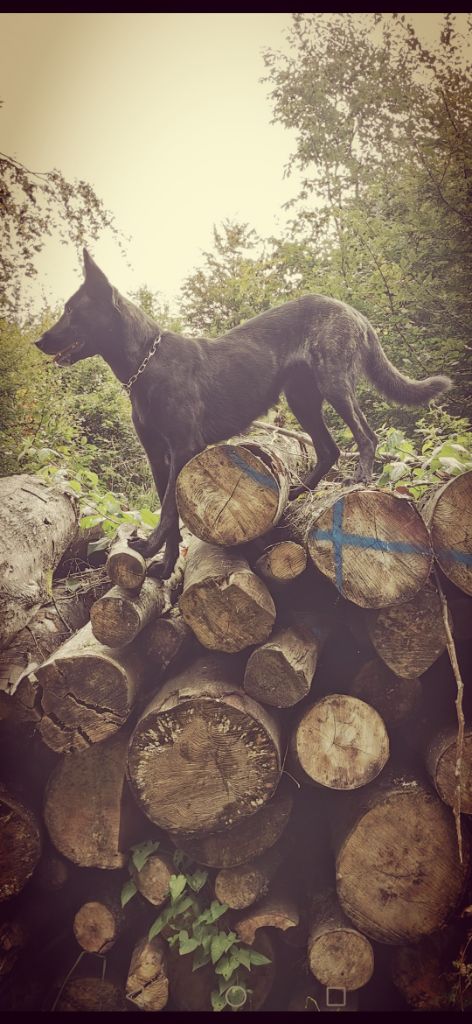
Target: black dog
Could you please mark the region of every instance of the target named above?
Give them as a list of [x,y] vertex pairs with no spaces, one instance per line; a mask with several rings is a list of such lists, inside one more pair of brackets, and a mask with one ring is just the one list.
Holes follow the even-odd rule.
[[102,355],[131,396],[133,423],[148,457],[162,508],[160,523],[145,541],[136,538],[130,543],[146,557],[154,555],[166,542],[165,559],[155,574],[169,577],[178,554],[179,532],[175,495],[175,481],[182,467],[207,445],[227,439],[241,432],[275,403],[282,389],[300,425],[311,435],[318,460],[305,485],[313,489],[336,461],[340,452],[324,422],[321,405],[326,399],[350,427],[360,452],[355,480],[370,482],[377,440],[355,399],[356,378],[363,373],[390,399],[408,405],[422,405],[452,386],[447,376],[434,376],[417,383],[400,373],[387,358],[374,331],[365,316],[343,302],[316,294],[306,295],[257,316],[215,340],[187,338],[159,328],[151,318],[119,294],[84,249],[85,282],[67,302],[62,317],[35,343],[45,354],[54,354],[59,365],[69,365],[90,356]]

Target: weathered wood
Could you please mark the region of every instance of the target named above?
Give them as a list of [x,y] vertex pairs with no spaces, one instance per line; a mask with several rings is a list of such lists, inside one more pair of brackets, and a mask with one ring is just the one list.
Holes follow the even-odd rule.
[[163,852],[156,851],[149,856],[142,868],[138,869],[132,864],[132,876],[137,888],[147,901],[155,906],[160,906],[170,895],[170,877],[177,872],[171,856]]
[[281,708],[293,706],[309,694],[319,656],[327,637],[329,629],[325,616],[318,613],[316,608],[308,610],[306,608],[293,615],[293,624],[281,624],[273,632],[268,640],[253,651],[249,658],[246,666],[243,685],[246,692],[255,699],[269,705]]
[[140,636],[140,644],[143,654],[157,672],[158,677],[164,673],[171,664],[175,663],[190,650],[192,642],[195,642],[194,634],[184,619],[178,606],[173,606],[168,612],[150,622]]
[[252,946],[256,937],[256,933],[260,928],[270,927],[285,931],[298,925],[300,920],[298,908],[294,900],[283,888],[279,888],[250,908],[245,913],[237,917],[234,924],[234,929],[240,941]]
[[156,936],[150,941],[145,936],[134,945],[126,983],[126,998],[139,1010],[158,1012],[167,1005],[169,992],[169,983],[167,969],[167,954],[166,945],[160,937]]
[[249,818],[243,819],[237,824],[220,832],[200,836],[186,833],[170,833],[176,845],[199,864],[215,868],[228,869],[244,864],[273,847],[288,827],[294,803],[295,785],[283,774],[275,793],[268,802]]
[[118,648],[130,644],[148,623],[169,609],[171,605],[170,589],[164,582],[151,578],[146,578],[138,594],[134,594],[119,587],[112,588],[92,606],[90,617],[93,634],[98,641],[105,645]]
[[111,894],[105,890],[101,895],[99,899],[87,901],[80,906],[75,915],[73,923],[73,933],[80,947],[88,953],[105,954],[113,947],[124,926],[124,914],[117,894]]
[[435,794],[413,779],[388,772],[370,786],[346,797],[340,795],[333,809],[332,821],[337,851],[336,863],[338,899],[344,911],[356,927],[368,936],[383,943],[399,944],[414,941],[441,928],[461,898],[470,863],[470,844],[467,836],[463,836],[464,862],[460,864],[454,822],[451,812]]
[[[8,648],[0,653],[0,692],[2,697],[13,697],[19,681],[23,675],[35,669],[74,632],[85,624],[88,618],[88,608],[72,593],[67,591],[65,582],[61,581],[60,585],[54,586],[51,600],[37,611],[26,627],[16,634]],[[3,701],[6,710],[11,702],[13,714],[15,701]]]
[[257,560],[254,566],[254,571],[270,583],[284,584],[290,582],[305,571],[307,563],[307,553],[304,546],[294,541],[286,540],[277,542],[269,546]]
[[0,478],[0,571],[1,575],[0,592],[0,649],[7,647],[11,640],[34,616],[40,607],[50,599],[53,572],[65,550],[77,531],[77,504],[64,484],[47,485],[36,477],[26,474]]
[[439,596],[433,583],[429,581],[413,599],[401,605],[365,613],[369,639],[377,653],[393,672],[399,676],[411,679],[423,674],[445,650],[446,638]]
[[414,505],[409,501],[387,492],[356,485],[350,487],[325,483],[305,498],[291,504],[284,517],[283,524],[293,538],[307,546],[308,553],[316,568],[331,580],[343,596],[361,607],[376,608],[400,604],[412,598],[426,582],[432,566],[432,552],[427,529]]
[[112,584],[128,591],[134,592],[139,591],[144,581],[146,573],[146,561],[142,555],[128,546],[128,540],[137,528],[132,524],[122,524],[119,528],[115,538],[111,544],[107,560],[107,571]]
[[91,624],[87,623],[80,631],[72,636],[35,672],[41,717],[39,728],[44,742],[59,754],[79,751],[116,733],[126,721],[147,679],[146,663],[139,646],[139,642],[122,650],[104,646],[93,636]]
[[81,977],[70,979],[65,986],[54,1009],[60,1012],[123,1012],[127,1010],[125,996],[120,986],[115,981],[97,977]]
[[[454,803],[457,784],[458,780],[455,775],[456,761],[457,726],[441,728],[430,738],[425,750],[425,761],[428,772],[439,796],[448,805],[452,807]],[[472,814],[472,726],[467,726],[464,732],[464,740],[461,759],[460,782],[460,807],[462,813]]]
[[290,485],[308,473],[316,461],[313,447],[304,438],[280,433],[260,431],[249,437],[237,438],[231,442],[208,447],[191,459],[180,472],[176,486],[176,495],[179,512],[183,521],[195,536],[208,543],[231,546],[247,542],[266,533],[278,522],[288,499]]
[[334,891],[327,891],[314,898],[311,909],[311,922],[308,943],[308,960],[310,971],[326,987],[342,988],[351,991],[361,988],[370,980],[374,969],[374,954],[372,946],[368,938],[356,929],[341,910]]
[[273,600],[265,584],[251,570],[246,560],[240,555],[194,539],[190,544],[185,568],[184,589],[179,604],[184,619],[191,628],[202,645],[210,649],[233,653],[267,639],[274,624],[276,612]]
[[389,741],[383,720],[375,709],[357,698],[342,694],[329,694],[318,701],[303,713],[291,737],[291,750],[300,767],[312,781],[329,788],[343,790],[361,787],[372,781],[381,771],[389,758]]
[[421,697],[421,681],[417,678],[402,678],[393,673],[378,656],[365,662],[349,683],[349,694],[362,700],[374,708],[379,714],[388,728],[397,726],[418,709]]
[[451,479],[445,484],[435,488],[421,499],[419,506],[422,515],[429,528],[435,557],[445,575],[458,587],[467,594],[472,596],[472,470]]
[[219,870],[215,880],[215,893],[220,902],[225,903],[231,908],[237,910],[245,909],[264,897],[268,894],[270,885],[276,873],[286,858],[288,845],[285,835],[268,850],[257,857],[239,866]]
[[[192,970],[193,955],[180,956],[177,951],[171,950],[168,961],[171,998],[177,1009],[183,1011],[211,1011],[211,992],[216,989],[214,967],[210,964],[196,970]],[[249,991],[247,1004],[242,1008],[255,1011],[263,1006],[274,984],[277,966],[275,945],[267,932],[260,931],[256,937],[253,949],[268,958],[271,963],[252,967],[250,973],[244,966],[238,969],[239,977]]]
[[4,785],[0,785],[0,901],[6,900],[20,892],[31,877],[41,855],[41,827],[35,813]]
[[240,687],[241,670],[238,661],[213,654],[203,657],[168,681],[144,711],[135,729],[129,746],[128,773],[137,801],[151,821],[166,829],[188,832],[218,831],[255,812],[268,800],[276,787],[281,773],[281,748],[278,724],[272,715],[249,698]]
[[125,729],[108,739],[85,750],[62,757],[51,774],[45,793],[44,818],[51,840],[60,853],[77,865],[110,869],[122,867],[127,859],[122,845],[123,817],[125,810],[123,793],[128,736]]

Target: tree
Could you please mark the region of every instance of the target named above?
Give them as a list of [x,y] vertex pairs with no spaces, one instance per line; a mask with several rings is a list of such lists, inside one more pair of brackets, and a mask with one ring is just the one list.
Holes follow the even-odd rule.
[[0,233],[0,307],[7,313],[16,313],[22,306],[22,280],[36,276],[36,258],[43,248],[46,236],[57,235],[63,243],[70,242],[79,249],[87,239],[96,239],[102,230],[109,229],[114,233],[118,245],[122,247],[121,239],[110,214],[89,184],[82,180],[68,181],[58,169],[42,173],[32,171],[10,156],[0,152],[0,203],[2,210],[2,221]]

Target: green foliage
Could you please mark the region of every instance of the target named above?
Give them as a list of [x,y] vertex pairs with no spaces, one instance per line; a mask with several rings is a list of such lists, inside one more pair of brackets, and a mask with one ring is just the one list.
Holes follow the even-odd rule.
[[472,469],[472,433],[466,420],[452,420],[455,430],[451,430],[451,417],[446,416],[442,423],[438,422],[434,428],[424,418],[418,421],[415,440],[410,439],[399,429],[385,427],[380,433],[380,441],[377,451],[377,459],[383,463],[381,475],[377,481],[378,486],[402,492],[417,500],[431,485],[443,483],[452,477]]
[[[214,1012],[229,1009],[238,1010],[244,1006],[250,994],[246,982],[247,974],[253,966],[260,966],[271,962],[268,958],[240,942],[232,929],[222,929],[218,922],[227,914],[228,906],[213,898],[209,903],[204,898],[208,880],[208,872],[197,866],[181,850],[175,850],[173,857],[177,872],[170,877],[170,897],[149,930],[148,941],[160,934],[171,948],[177,949],[180,955],[193,954],[192,971],[208,965],[213,968],[215,987],[210,995]],[[128,868],[131,876],[134,867],[139,871],[159,843],[148,841],[132,848]],[[122,886],[121,901],[123,907],[138,892],[132,878]]]
[[36,257],[44,247],[46,236],[55,236],[79,249],[86,240],[97,239],[105,229],[112,232],[118,245],[122,248],[121,238],[113,222],[113,218],[89,184],[82,180],[68,181],[58,169],[43,173],[32,172],[12,157],[0,153],[0,169],[2,218],[0,254],[0,307],[5,312],[17,312],[22,303],[22,288],[25,280],[36,275]]

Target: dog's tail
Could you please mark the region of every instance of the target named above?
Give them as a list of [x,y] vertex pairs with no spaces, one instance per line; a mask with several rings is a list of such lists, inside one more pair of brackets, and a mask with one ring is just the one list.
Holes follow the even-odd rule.
[[382,348],[379,340],[373,329],[369,327],[369,352],[365,368],[365,373],[381,393],[391,400],[401,404],[413,406],[425,404],[452,387],[452,382],[446,375],[440,375],[432,376],[420,381],[413,380],[402,373],[390,362]]

